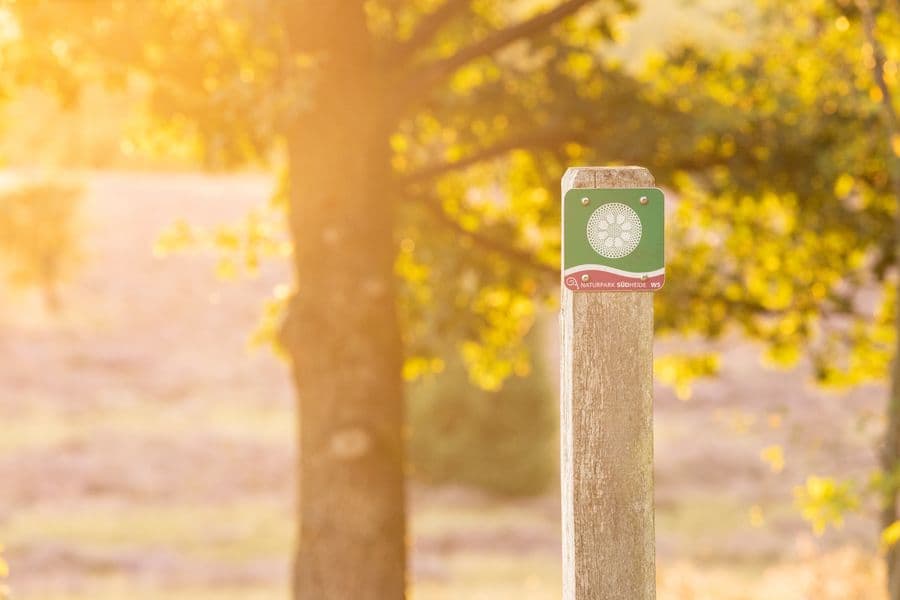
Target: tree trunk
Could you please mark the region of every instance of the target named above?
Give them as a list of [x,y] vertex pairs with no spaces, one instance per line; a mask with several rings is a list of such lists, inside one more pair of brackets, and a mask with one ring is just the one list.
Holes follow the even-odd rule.
[[[900,466],[900,318],[895,318],[895,326],[898,341],[892,371],[890,396],[888,402],[887,420],[888,420],[882,457],[882,465],[888,486],[884,496],[880,523],[882,531],[891,525],[898,519],[897,508],[897,489],[893,481]],[[888,587],[890,600],[900,600],[900,547],[893,545],[887,552]],[[900,290],[898,290],[898,314],[900,316]]]
[[402,356],[394,286],[394,197],[386,190],[390,178],[387,128],[384,124],[383,84],[374,76],[373,53],[361,2],[300,2],[299,42],[312,47],[321,61],[316,76],[312,111],[299,117],[289,135],[290,173],[290,225],[294,241],[297,290],[285,330],[299,400],[299,536],[295,567],[294,598],[298,600],[398,600],[405,597],[406,536],[405,515]]

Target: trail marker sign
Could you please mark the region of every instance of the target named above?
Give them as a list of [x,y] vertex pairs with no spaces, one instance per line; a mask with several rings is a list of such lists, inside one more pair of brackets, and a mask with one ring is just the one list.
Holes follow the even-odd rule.
[[654,291],[661,289],[665,280],[664,238],[665,216],[663,191],[655,188],[571,189],[565,195],[563,201],[563,277],[565,286],[572,291]]

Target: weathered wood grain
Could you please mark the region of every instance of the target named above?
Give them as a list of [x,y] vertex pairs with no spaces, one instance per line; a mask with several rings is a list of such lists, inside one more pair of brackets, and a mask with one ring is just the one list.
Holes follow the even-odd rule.
[[[573,292],[561,285],[561,447],[564,582],[562,600],[651,600],[655,598],[655,547],[653,487],[652,386],[653,294],[644,292]],[[649,171],[640,167],[570,168],[563,179],[563,194],[575,188],[619,188],[652,187],[655,181]]]

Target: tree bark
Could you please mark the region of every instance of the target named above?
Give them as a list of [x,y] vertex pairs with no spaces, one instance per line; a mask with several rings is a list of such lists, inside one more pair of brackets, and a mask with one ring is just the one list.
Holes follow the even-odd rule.
[[313,45],[321,64],[316,77],[312,111],[299,117],[288,137],[290,180],[290,226],[295,244],[297,290],[283,334],[292,362],[299,403],[299,538],[295,565],[294,598],[298,600],[396,600],[405,597],[406,538],[405,517],[402,356],[394,283],[394,197],[387,190],[390,178],[387,128],[382,117],[386,95],[375,73],[373,51],[361,2],[299,3],[301,43]]
[[[882,467],[888,486],[882,505],[881,527],[882,531],[898,520],[898,486],[895,479],[900,475],[900,281],[896,292],[894,325],[896,341],[890,379],[891,383],[887,409],[887,422],[884,447],[882,454]],[[886,558],[887,562],[889,595],[890,600],[900,600],[900,545],[896,544],[888,550]],[[895,224],[895,270],[900,268],[900,242],[900,178],[900,165],[895,157],[893,161],[892,177],[894,181],[894,193],[898,207],[898,213]]]

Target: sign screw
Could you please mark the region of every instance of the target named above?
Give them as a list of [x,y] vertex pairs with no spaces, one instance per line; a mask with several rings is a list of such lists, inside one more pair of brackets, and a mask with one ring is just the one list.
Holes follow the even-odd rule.
[[647,205],[649,202],[649,198],[646,196],[642,196],[640,199],[640,204],[645,205]]
[[583,206],[588,206],[590,202],[590,199],[586,197],[585,197],[581,199],[581,202]]
[[585,274],[581,276],[581,281],[584,283],[588,283],[590,279],[589,275],[587,274]]
[[647,274],[643,274],[641,277],[642,281],[646,281],[648,279],[648,275]]

